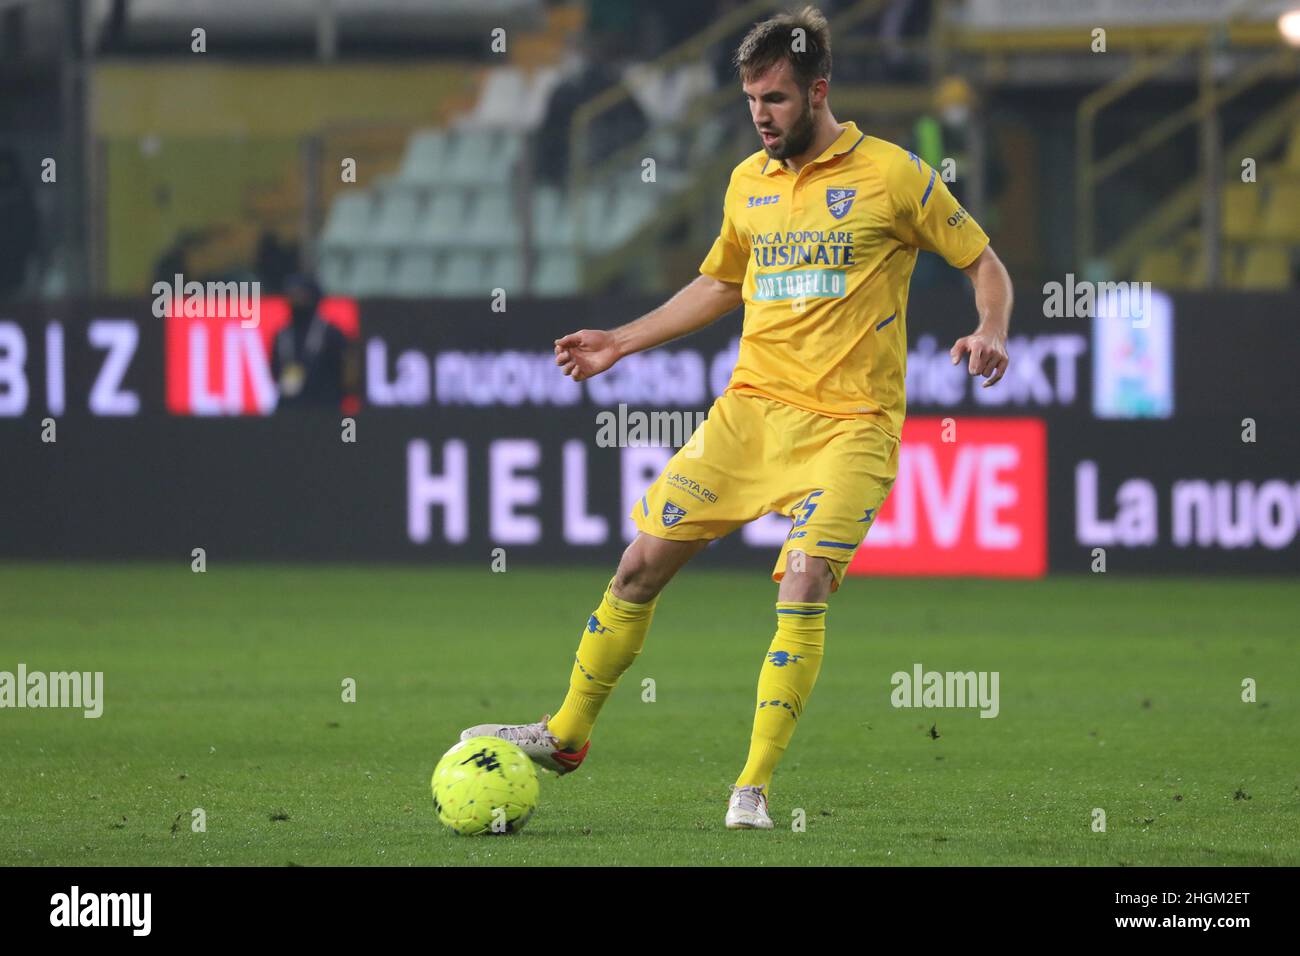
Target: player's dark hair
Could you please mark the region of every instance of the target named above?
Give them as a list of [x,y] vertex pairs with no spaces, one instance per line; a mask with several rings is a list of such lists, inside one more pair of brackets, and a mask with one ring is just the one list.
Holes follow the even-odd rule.
[[783,60],[789,60],[797,83],[805,92],[816,79],[830,79],[832,64],[829,26],[825,16],[813,6],[807,6],[797,14],[781,14],[755,25],[740,43],[733,60],[743,82],[749,81]]

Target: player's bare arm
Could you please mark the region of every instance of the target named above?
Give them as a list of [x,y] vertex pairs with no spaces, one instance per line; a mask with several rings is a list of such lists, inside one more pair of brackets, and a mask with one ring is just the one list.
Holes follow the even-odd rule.
[[662,306],[631,322],[613,330],[583,330],[566,335],[555,342],[556,363],[576,381],[582,381],[607,369],[624,356],[655,347],[701,329],[742,305],[741,286],[701,275],[683,288]]
[[977,258],[963,270],[973,284],[979,321],[976,331],[957,340],[950,351],[953,364],[957,364],[966,352],[970,353],[968,369],[971,376],[982,375],[985,379],[983,387],[992,386],[1002,379],[1008,366],[1007,339],[1013,295],[1009,273],[990,245],[986,247]]

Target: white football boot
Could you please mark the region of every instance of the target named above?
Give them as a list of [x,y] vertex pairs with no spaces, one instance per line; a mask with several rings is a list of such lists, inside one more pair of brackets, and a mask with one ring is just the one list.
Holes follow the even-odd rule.
[[520,725],[482,724],[465,729],[460,736],[461,741],[480,736],[496,737],[518,745],[537,765],[561,775],[575,771],[586,757],[590,744],[589,739],[578,752],[560,749],[558,739],[546,728],[551,715],[547,714],[537,723]]
[[738,787],[733,785],[728,809],[725,820],[728,829],[773,829],[773,823],[768,813],[767,798],[762,785],[756,786],[749,785]]

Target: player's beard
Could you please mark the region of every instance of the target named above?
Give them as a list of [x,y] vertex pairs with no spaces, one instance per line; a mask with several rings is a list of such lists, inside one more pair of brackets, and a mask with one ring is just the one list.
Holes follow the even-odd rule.
[[764,148],[771,158],[782,161],[792,156],[800,155],[810,149],[814,136],[814,123],[813,110],[805,98],[803,112],[773,146]]

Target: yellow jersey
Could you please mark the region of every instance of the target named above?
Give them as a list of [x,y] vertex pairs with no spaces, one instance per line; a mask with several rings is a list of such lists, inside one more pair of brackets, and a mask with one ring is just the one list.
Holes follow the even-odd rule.
[[935,170],[906,149],[863,133],[850,121],[835,142],[796,175],[760,149],[734,168],[726,193],[721,231],[699,272],[742,287],[745,310],[739,358],[727,389],[753,393],[838,419],[873,416],[890,435],[899,436],[905,412],[906,316],[909,283],[919,249],[936,252],[957,269],[969,266],[988,244],[988,236],[955,199]]

